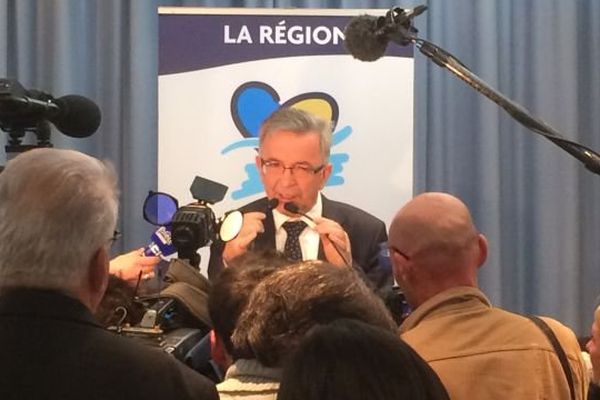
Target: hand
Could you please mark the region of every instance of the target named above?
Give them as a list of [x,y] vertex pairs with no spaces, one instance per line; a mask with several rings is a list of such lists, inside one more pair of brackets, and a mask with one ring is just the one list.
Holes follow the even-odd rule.
[[263,212],[250,212],[243,215],[243,223],[239,233],[234,239],[226,243],[223,252],[223,260],[226,262],[230,261],[236,257],[246,252],[249,246],[259,233],[264,232],[263,220],[267,217]]
[[160,262],[160,257],[153,256],[149,257],[144,255],[144,249],[141,248],[118,256],[110,261],[109,273],[127,281],[134,282],[138,280],[140,270],[146,278],[154,277],[154,268]]
[[326,259],[332,264],[340,267],[351,266],[352,262],[351,246],[348,234],[344,230],[337,222],[326,218],[314,218],[315,225],[314,229],[319,233]]

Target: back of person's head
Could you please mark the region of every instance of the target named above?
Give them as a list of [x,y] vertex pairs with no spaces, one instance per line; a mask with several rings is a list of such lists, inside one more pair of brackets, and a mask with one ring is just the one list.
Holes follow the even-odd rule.
[[247,252],[230,261],[227,268],[223,269],[213,283],[209,293],[208,308],[214,331],[222,341],[228,353],[235,359],[237,355],[232,343],[231,338],[239,317],[248,302],[251,292],[261,280],[283,266],[287,265],[291,262],[281,254],[274,251],[264,251],[260,252]]
[[143,317],[144,312],[144,308],[142,304],[135,302],[135,289],[126,281],[111,274],[109,277],[107,288],[94,315],[97,321],[105,327],[116,326],[123,324],[137,325]]
[[417,353],[394,333],[352,319],[340,319],[329,324],[316,326],[308,333],[293,356],[286,362],[277,399],[282,400],[366,400],[444,400],[449,398],[441,382],[435,373]]
[[100,249],[109,245],[116,224],[118,204],[117,180],[113,168],[108,164],[76,151],[52,149],[34,149],[19,155],[9,162],[0,176],[0,289],[17,287],[59,290],[67,292],[78,291],[86,276],[90,263]]
[[[405,292],[408,298],[414,297],[414,290],[428,291],[435,295],[435,288],[442,290],[454,286],[475,286],[477,271],[486,259],[487,253],[487,243],[484,236],[477,231],[468,208],[461,200],[449,194],[432,192],[418,195],[398,211],[390,226],[389,245],[395,278]],[[414,287],[404,287],[409,284]]]
[[395,333],[396,325],[382,302],[353,270],[334,266],[320,261],[309,261],[291,265],[273,273],[258,284],[252,293],[246,308],[240,317],[232,339],[234,345],[243,358],[255,358],[262,364],[268,367],[280,367],[282,363],[294,350],[307,331],[316,324],[324,324],[340,318],[354,318]]

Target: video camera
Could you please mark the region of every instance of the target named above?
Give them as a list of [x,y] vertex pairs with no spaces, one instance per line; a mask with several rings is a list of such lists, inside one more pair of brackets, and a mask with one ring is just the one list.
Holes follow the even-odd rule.
[[169,226],[170,241],[177,251],[179,259],[187,260],[191,266],[199,267],[200,259],[198,249],[208,245],[215,240],[228,241],[236,237],[242,225],[243,219],[242,213],[236,210],[225,214],[221,219],[217,220],[213,211],[211,205],[222,200],[228,188],[224,185],[207,179],[196,176],[190,188],[191,193],[196,202],[187,205],[179,208],[177,200],[169,194],[158,192],[150,192],[144,203],[144,219],[155,226]]
[[143,209],[144,219],[150,223],[159,226],[160,237],[154,245],[163,249],[171,245],[177,250],[178,258],[171,260],[164,279],[167,286],[156,295],[148,296],[135,299],[136,303],[141,304],[144,311],[141,321],[133,324],[124,324],[126,311],[118,324],[108,328],[123,335],[135,338],[150,345],[158,347],[194,368],[199,364],[196,354],[202,353],[194,350],[206,343],[205,337],[212,327],[208,312],[208,293],[211,283],[199,271],[200,258],[198,250],[216,240],[227,241],[236,237],[242,225],[243,217],[239,211],[228,212],[223,218],[217,219],[210,205],[223,199],[228,188],[221,184],[196,176],[189,190],[196,202],[180,207],[177,200],[169,194],[158,192],[150,192],[144,203]]

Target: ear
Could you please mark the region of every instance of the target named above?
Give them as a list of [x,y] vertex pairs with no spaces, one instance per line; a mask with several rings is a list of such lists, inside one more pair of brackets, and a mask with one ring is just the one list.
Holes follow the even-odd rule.
[[332,172],[332,165],[329,163],[328,163],[323,167],[322,174],[322,179],[320,187],[320,189],[323,189],[325,186]]
[[406,276],[408,272],[409,268],[408,261],[404,256],[390,248],[390,259],[392,264],[392,268],[393,274],[395,280],[399,285],[402,282],[406,281]]
[[89,297],[89,306],[92,311],[95,311],[104,295],[108,284],[109,272],[109,265],[110,261],[107,246],[102,246],[95,252],[90,261],[88,268],[87,282]]
[[479,250],[477,268],[481,267],[485,262],[487,258],[488,252],[488,242],[486,238],[483,234],[478,234],[478,248]]
[[233,362],[232,358],[227,351],[223,342],[220,336],[216,334],[215,330],[211,330],[210,334],[211,342],[211,357],[216,364],[220,367],[221,371],[226,371]]

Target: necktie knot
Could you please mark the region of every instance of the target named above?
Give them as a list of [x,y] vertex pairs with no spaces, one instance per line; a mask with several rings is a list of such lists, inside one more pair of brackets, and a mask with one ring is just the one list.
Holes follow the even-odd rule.
[[296,221],[286,221],[282,226],[287,233],[287,237],[284,248],[284,255],[294,261],[298,261],[302,260],[302,253],[299,240],[299,237],[302,232],[307,226],[305,222],[301,220]]
[[282,225],[288,236],[299,236],[301,232],[305,229],[307,225],[304,221],[300,220],[296,220],[298,221],[287,221]]

